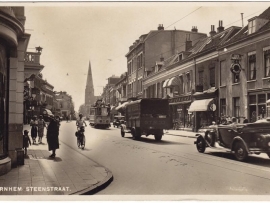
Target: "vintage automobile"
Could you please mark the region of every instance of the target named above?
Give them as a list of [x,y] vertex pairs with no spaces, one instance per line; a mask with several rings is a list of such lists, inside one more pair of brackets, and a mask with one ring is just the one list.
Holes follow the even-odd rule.
[[114,116],[113,126],[118,128],[121,124],[121,122],[122,124],[125,118],[125,116]]
[[234,153],[235,157],[238,161],[245,161],[249,154],[255,154],[266,153],[270,158],[270,118],[260,122],[240,124],[218,125],[214,123],[210,126],[199,130],[197,135],[197,139],[194,143],[200,153],[204,153],[207,147],[216,149],[228,152]]

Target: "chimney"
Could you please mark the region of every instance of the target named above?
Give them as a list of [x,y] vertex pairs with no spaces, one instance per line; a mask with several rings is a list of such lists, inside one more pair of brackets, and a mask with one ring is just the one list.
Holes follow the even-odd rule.
[[191,31],[197,33],[198,31],[197,26],[192,26],[192,27]]
[[216,33],[215,28],[215,26],[213,25],[211,25],[211,31],[209,33],[212,38]]
[[161,53],[160,60],[162,63],[164,60],[164,58],[162,54]]
[[219,22],[219,27],[217,29],[218,34],[219,33],[223,31],[224,31],[223,22],[221,19]]
[[163,24],[159,24],[158,29],[159,30],[164,30]]
[[185,47],[185,51],[188,51],[192,46],[192,41],[190,39],[190,34],[186,34],[186,38]]

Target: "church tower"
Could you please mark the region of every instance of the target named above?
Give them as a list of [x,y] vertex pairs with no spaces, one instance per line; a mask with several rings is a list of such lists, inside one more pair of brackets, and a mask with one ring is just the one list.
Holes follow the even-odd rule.
[[91,64],[89,60],[89,65],[87,79],[85,93],[85,106],[91,107],[90,106],[95,103],[94,88],[93,83],[93,79],[92,75]]

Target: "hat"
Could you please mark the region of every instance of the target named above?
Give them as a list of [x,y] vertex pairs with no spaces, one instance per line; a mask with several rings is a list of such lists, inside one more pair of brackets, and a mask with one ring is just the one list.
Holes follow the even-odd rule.
[[33,118],[37,118],[37,115],[34,115]]
[[43,116],[41,115],[38,117],[43,118]]
[[29,133],[29,131],[28,130],[24,130],[24,134]]

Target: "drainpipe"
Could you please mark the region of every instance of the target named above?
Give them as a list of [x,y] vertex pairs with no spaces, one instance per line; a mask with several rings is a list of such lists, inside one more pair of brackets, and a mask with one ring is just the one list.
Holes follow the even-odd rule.
[[[197,127],[196,129],[197,123],[197,114],[198,113],[194,112],[193,121],[193,125],[194,123],[193,128],[193,132],[197,132]],[[196,58],[195,57],[193,58],[194,62],[194,76],[195,88],[195,92],[196,90],[196,70],[197,72],[196,63]],[[192,96],[192,103],[194,101],[193,94]]]

